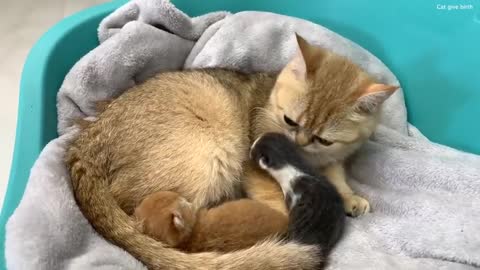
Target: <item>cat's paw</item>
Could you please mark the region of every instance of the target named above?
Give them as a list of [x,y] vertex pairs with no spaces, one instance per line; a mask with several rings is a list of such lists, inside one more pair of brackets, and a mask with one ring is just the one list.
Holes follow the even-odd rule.
[[369,202],[365,199],[359,196],[354,194],[349,194],[351,195],[344,196],[344,204],[345,212],[349,215],[353,217],[357,217],[364,214],[368,213],[370,210],[370,206]]

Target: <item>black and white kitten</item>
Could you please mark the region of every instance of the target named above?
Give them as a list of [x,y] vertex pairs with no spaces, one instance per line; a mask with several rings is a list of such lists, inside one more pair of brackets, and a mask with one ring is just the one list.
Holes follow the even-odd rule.
[[302,156],[302,150],[283,134],[275,133],[266,133],[257,139],[252,146],[250,153],[251,157],[260,167],[268,172],[279,184],[283,191],[289,215],[288,238],[303,243],[319,246],[325,258],[332,249],[342,237],[345,225],[345,216],[343,202],[335,187],[330,183],[326,177],[317,173]]

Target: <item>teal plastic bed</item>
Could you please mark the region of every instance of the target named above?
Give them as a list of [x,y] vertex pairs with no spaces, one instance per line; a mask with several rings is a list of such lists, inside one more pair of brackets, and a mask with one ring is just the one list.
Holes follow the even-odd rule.
[[[288,0],[279,1],[271,0],[212,0],[201,2],[182,0],[171,0],[174,4],[189,15],[194,16],[217,10],[227,10],[233,12],[248,10],[269,11],[303,18],[325,26],[359,44],[380,58],[398,76],[405,92],[410,122],[420,129],[430,140],[469,152],[480,154],[480,2],[475,0],[439,1],[428,0],[416,1],[394,0],[390,1],[374,0],[306,0],[302,1]],[[118,0],[85,10],[63,20],[49,30],[33,47],[26,61],[22,74],[14,155],[6,194],[0,219],[0,243],[3,252],[6,221],[20,201],[28,179],[30,169],[45,144],[56,137],[56,94],[66,74],[75,62],[98,44],[96,29],[101,19],[127,1]],[[0,269],[5,267],[4,256],[1,256]]]

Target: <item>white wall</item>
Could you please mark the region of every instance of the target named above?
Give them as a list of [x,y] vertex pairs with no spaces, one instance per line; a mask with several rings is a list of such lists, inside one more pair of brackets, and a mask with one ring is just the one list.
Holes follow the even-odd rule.
[[2,206],[10,169],[13,151],[17,113],[19,86],[20,77],[24,61],[30,49],[43,33],[62,18],[87,7],[105,2],[107,0],[7,0],[2,2],[2,14],[0,17],[0,208]]

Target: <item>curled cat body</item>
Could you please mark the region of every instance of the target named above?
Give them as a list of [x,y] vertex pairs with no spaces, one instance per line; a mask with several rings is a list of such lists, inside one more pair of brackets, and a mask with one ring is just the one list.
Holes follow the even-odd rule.
[[[137,228],[135,219],[130,216],[138,204],[150,194],[160,191],[178,192],[196,207],[209,207],[239,196],[242,189],[242,179],[253,175],[245,171],[251,142],[262,133],[270,131],[291,134],[297,128],[297,143],[305,147],[326,147],[306,144],[301,138],[321,134],[318,141],[338,140],[333,147],[337,148],[356,143],[369,134],[361,134],[358,127],[374,118],[379,104],[394,91],[391,86],[376,83],[366,74],[347,60],[311,45],[298,36],[299,50],[288,64],[276,75],[259,73],[249,75],[227,70],[212,69],[162,73],[130,89],[107,105],[94,121],[85,126],[66,152],[66,163],[70,172],[75,198],[84,216],[104,238],[124,249],[151,269],[185,270],[190,269],[259,269],[317,269],[322,262],[318,246],[294,241],[284,241],[272,238],[249,248],[223,254],[208,252],[187,254],[172,248],[144,234]],[[248,179],[247,192],[257,198],[255,190],[269,189]],[[319,85],[339,85],[337,94],[325,94]],[[333,61],[334,68],[321,79],[316,76],[327,72],[324,66]],[[333,132],[341,128],[356,130],[339,134]],[[274,196],[276,200],[283,201],[283,197]],[[313,127],[315,123],[320,123],[319,129]],[[258,177],[262,183],[271,183]],[[343,78],[350,73],[348,82]],[[326,133],[327,126],[332,128]]]

